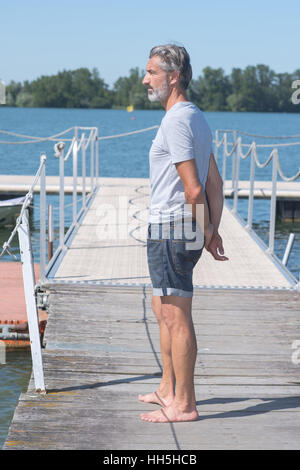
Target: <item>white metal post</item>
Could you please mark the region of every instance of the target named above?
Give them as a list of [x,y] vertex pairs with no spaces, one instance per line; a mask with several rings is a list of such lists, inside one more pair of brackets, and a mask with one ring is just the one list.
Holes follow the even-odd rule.
[[99,142],[98,129],[97,127],[95,136],[96,142],[96,187],[98,187],[99,169]]
[[241,143],[241,139],[240,136],[237,140],[236,145],[236,152],[235,150],[236,155],[235,160],[236,158],[235,165],[234,188],[234,199],[233,208],[232,212],[236,214],[237,213],[238,197],[239,182],[240,164],[240,155]]
[[77,218],[77,164],[78,148],[77,139],[74,143],[73,148],[73,224],[76,224]]
[[46,155],[42,154],[41,157],[41,161],[42,167],[41,165],[40,182],[40,278],[43,283],[45,279],[46,257],[46,174],[45,169]]
[[[235,189],[236,168],[237,154],[237,148],[233,151],[232,156],[232,188]],[[235,146],[237,141],[237,133],[235,129],[233,132],[233,146]]]
[[254,152],[257,150],[254,148],[252,148],[251,155],[250,177],[250,187],[249,191],[248,210],[248,220],[247,224],[245,228],[249,230],[253,229],[252,228],[253,216],[253,208],[254,188],[255,168],[255,156]]
[[60,248],[63,248],[64,244],[64,149],[63,147],[60,151],[59,158],[59,172],[60,178],[59,199],[59,244]]
[[52,204],[49,204],[48,207],[48,262],[50,261],[53,255],[53,249],[54,235],[54,231],[53,212],[53,208]]
[[83,141],[82,146],[82,202],[82,207],[85,208],[86,208],[86,147]]
[[24,209],[21,222],[17,229],[18,233],[21,257],[23,277],[25,298],[30,340],[32,360],[34,379],[36,392],[42,393],[46,393],[45,389],[40,337],[37,308],[35,294],[34,268],[30,235],[28,209]]
[[274,149],[273,159],[272,166],[272,193],[271,197],[270,216],[269,239],[269,248],[266,250],[271,254],[275,253],[274,252],[274,239],[275,235],[276,213],[276,200],[277,178],[277,174],[278,150]]
[[295,236],[295,234],[294,233],[290,233],[288,241],[284,255],[282,260],[282,264],[285,265],[287,264],[289,258],[290,252],[292,248],[294,242]]
[[222,179],[224,183],[224,192],[225,190],[226,172],[226,155],[227,139],[227,135],[225,132],[223,135],[223,155],[222,172]]
[[[95,140],[94,142],[94,137],[92,134],[92,137],[90,141],[90,167],[91,185],[91,191],[95,190],[94,189],[94,148]],[[92,130],[91,132],[93,132]]]
[[217,129],[215,132],[215,152],[214,154],[217,165],[218,165],[218,153],[219,137],[219,132]]

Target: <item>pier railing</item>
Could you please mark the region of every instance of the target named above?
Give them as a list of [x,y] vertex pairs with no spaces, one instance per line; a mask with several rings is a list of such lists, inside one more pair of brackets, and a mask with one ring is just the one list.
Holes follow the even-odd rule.
[[[280,147],[300,146],[300,141],[296,142],[291,142],[271,144],[257,144],[255,140],[250,143],[243,143],[242,139],[242,135],[257,138],[291,139],[300,138],[300,135],[288,136],[264,136],[252,134],[236,130],[224,130],[220,129],[215,131],[215,157],[217,161],[220,160],[219,155],[219,149],[223,148],[222,160],[219,166],[222,176],[223,181],[226,181],[226,167],[228,158],[232,158],[232,176],[233,204],[232,213],[238,215],[239,184],[240,178],[240,162],[250,157],[249,191],[247,221],[245,229],[253,233],[253,208],[254,192],[255,172],[256,166],[260,169],[267,167],[269,164],[272,165],[272,185],[270,211],[269,238],[266,253],[280,262],[284,269],[294,242],[294,234],[290,234],[285,253],[281,261],[277,258],[274,252],[274,248],[276,217],[277,183],[279,175],[285,182],[292,182],[299,178],[300,174],[300,170],[294,175],[290,177],[285,176],[280,165],[279,152]],[[257,148],[267,149],[271,150],[268,156],[263,163],[258,159]]]
[[[47,280],[47,275],[56,260],[66,248],[67,243],[74,229],[87,209],[90,200],[97,189],[99,172],[98,157],[98,127],[74,127],[74,138],[63,138],[71,129],[66,130],[58,135],[43,139],[27,136],[25,138],[32,139],[30,143],[47,140],[60,140],[54,144],[54,152],[59,161],[59,246],[53,255],[47,259],[46,200],[46,163],[47,157],[44,152],[40,158],[40,164],[31,186],[25,197],[19,216],[8,240],[4,243],[0,258],[7,252],[17,261],[17,258],[10,247],[14,237],[18,234],[22,268],[24,289],[34,377],[36,392],[45,393],[45,388],[41,348],[41,337],[39,329],[38,312],[38,290]],[[35,284],[33,255],[29,222],[29,208],[32,204],[34,193],[38,184],[40,193],[39,215],[40,223],[39,251],[40,259],[40,280]],[[72,199],[73,213],[72,222],[65,235],[65,162],[72,156],[73,195]],[[78,176],[80,159],[81,155],[81,178],[80,176],[82,199],[82,206],[80,210],[78,202]],[[89,164],[90,168],[89,175],[87,175],[87,155],[90,159]],[[48,234],[53,225],[53,220],[48,225]]]
[[[54,145],[54,153],[59,161],[59,240],[58,247],[49,261],[45,269],[41,269],[41,273],[40,277],[41,283],[45,282],[49,273],[58,259],[66,249],[71,236],[87,209],[91,200],[95,193],[98,187],[99,169],[99,148],[98,127],[74,127],[75,134],[70,143],[69,140],[61,140]],[[72,157],[72,184],[73,188],[72,199],[72,223],[65,234],[65,162]],[[82,207],[80,210],[78,196],[79,190],[80,185]],[[89,158],[89,164],[90,168],[89,175],[87,173],[87,158]],[[43,243],[45,249],[46,243],[46,239],[44,236]],[[79,168],[81,168],[81,176],[79,176]],[[46,213],[42,216],[46,219]],[[52,226],[52,220],[48,224]],[[69,147],[66,146],[69,142]]]
[[[8,240],[3,244],[3,248],[0,257],[7,251],[16,261],[17,257],[11,252],[11,244],[16,234],[18,234],[21,259],[26,309],[28,322],[33,371],[36,391],[40,393],[45,393],[45,388],[41,348],[41,341],[39,327],[37,303],[35,284],[35,278],[31,238],[29,223],[29,207],[32,201],[35,188],[38,183],[40,184],[40,216],[43,215],[46,199],[46,184],[45,177],[46,155],[42,154],[40,158],[40,165],[33,182],[28,192],[22,205],[20,213],[15,226]],[[44,249],[45,220],[41,218],[40,227],[40,247],[42,264],[45,256]]]

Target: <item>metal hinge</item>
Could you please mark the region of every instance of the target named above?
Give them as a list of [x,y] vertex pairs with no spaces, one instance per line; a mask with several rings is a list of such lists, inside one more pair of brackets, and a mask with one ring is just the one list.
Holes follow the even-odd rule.
[[39,286],[36,289],[35,294],[36,292],[36,299],[37,307],[38,309],[47,310],[49,305],[48,299],[49,297],[49,293],[48,293]]

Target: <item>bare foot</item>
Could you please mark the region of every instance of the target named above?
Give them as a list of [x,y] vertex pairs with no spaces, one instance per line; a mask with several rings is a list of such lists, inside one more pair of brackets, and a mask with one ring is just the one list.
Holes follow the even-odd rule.
[[150,403],[159,404],[159,405],[164,407],[170,405],[172,402],[174,398],[175,397],[170,397],[162,398],[157,392],[153,392],[145,395],[138,395],[138,396],[139,401],[141,401],[145,403]]
[[190,412],[183,412],[175,408],[175,407],[171,405],[161,409],[153,412],[141,414],[140,416],[142,420],[153,422],[166,423],[177,422],[194,421],[198,420],[199,416],[197,410],[194,410]]

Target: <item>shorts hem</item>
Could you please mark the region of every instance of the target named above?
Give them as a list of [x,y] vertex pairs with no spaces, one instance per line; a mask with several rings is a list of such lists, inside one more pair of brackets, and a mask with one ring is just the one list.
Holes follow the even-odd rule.
[[193,291],[187,291],[185,290],[168,287],[166,288],[153,288],[153,295],[156,296],[172,296],[170,295],[182,297],[189,298],[193,296]]

